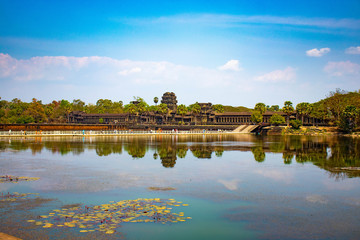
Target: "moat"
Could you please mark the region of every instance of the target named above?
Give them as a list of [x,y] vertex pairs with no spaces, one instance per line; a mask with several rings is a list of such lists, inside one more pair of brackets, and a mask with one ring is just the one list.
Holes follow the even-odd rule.
[[[24,176],[35,179],[31,181],[0,181],[0,231],[24,239],[208,239],[358,239],[360,235],[358,224],[360,220],[360,138],[325,136],[281,136],[219,135],[161,136],[97,136],[0,138],[0,175]],[[120,209],[106,215],[118,201],[123,205],[130,204],[129,200],[137,201],[126,214],[119,217],[117,213],[126,210]],[[167,208],[148,217],[149,210],[144,210],[149,204],[154,204],[161,201]],[[62,211],[71,216],[64,219],[55,210]],[[103,213],[94,206],[105,206]],[[136,207],[141,205],[143,210],[134,212]],[[89,220],[88,216],[93,216],[94,220]]]

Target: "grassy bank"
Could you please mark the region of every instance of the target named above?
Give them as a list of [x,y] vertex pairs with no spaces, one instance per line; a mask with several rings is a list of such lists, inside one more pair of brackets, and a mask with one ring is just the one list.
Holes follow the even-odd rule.
[[305,126],[301,127],[299,128],[301,129],[294,129],[290,127],[282,127],[281,135],[335,135],[354,136],[360,136],[360,131],[358,131],[351,133],[346,133],[342,132],[336,127],[316,127],[310,126],[312,127]]

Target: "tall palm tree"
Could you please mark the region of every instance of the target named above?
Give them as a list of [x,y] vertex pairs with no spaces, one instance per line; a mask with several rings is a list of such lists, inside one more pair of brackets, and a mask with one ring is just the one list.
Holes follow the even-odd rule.
[[178,106],[177,109],[177,114],[181,115],[182,117],[182,123],[184,122],[183,119],[187,112],[187,107],[183,104],[182,104]]
[[310,114],[311,110],[311,104],[306,102],[303,102],[296,105],[296,112],[301,116],[301,120],[304,125],[304,116],[308,116]]
[[284,108],[283,106],[282,110],[287,116],[287,126],[289,126],[289,119],[290,115],[294,112],[294,107],[293,109],[292,102],[290,101],[285,101],[284,104]]

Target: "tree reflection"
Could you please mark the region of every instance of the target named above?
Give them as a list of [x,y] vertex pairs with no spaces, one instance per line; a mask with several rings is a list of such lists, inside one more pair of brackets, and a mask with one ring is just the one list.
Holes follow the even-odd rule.
[[262,146],[251,147],[251,152],[253,153],[254,157],[254,159],[258,162],[264,162],[265,160],[265,153]]
[[213,153],[214,149],[211,145],[195,145],[190,147],[190,151],[191,151],[194,157],[201,159],[211,159],[212,151]]
[[284,163],[285,164],[291,164],[292,162],[293,157],[294,159],[294,154],[290,152],[283,152],[282,159],[283,157]]
[[176,164],[177,158],[182,159],[187,157],[188,150],[190,150],[193,156],[199,159],[211,159],[213,153],[218,157],[222,157],[225,151],[251,151],[255,161],[261,163],[265,161],[266,153],[281,154],[282,160],[284,164],[300,164],[311,163],[329,172],[331,177],[340,179],[346,177],[360,177],[360,138],[338,137],[320,137],[298,136],[253,136],[249,135],[243,136],[236,135],[230,136],[215,136],[205,137],[200,135],[188,136],[180,136],[154,136],[150,138],[133,136],[129,137],[95,137],[73,138],[60,137],[58,138],[38,138],[4,139],[0,140],[0,150],[5,151],[10,148],[13,151],[22,151],[31,150],[32,154],[39,154],[45,149],[54,154],[58,154],[65,155],[69,154],[78,155],[83,153],[87,150],[94,150],[98,156],[108,156],[112,154],[117,154],[121,155],[124,151],[134,159],[144,158],[148,151],[153,151],[152,158],[156,159],[160,158],[163,166],[167,168],[173,168]]

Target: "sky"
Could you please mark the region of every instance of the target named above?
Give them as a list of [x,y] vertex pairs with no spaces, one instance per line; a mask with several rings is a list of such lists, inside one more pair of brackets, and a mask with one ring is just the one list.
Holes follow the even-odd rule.
[[10,101],[15,98],[29,102],[33,97],[47,104],[53,100],[80,99],[88,103],[95,103],[99,98],[128,103],[136,97],[143,97],[150,105],[155,97],[161,98],[163,92],[174,92],[180,104],[188,105],[197,102],[208,102],[226,105],[252,107],[258,102],[281,106],[288,100],[294,103],[319,101],[338,88],[349,91],[358,91],[360,87],[360,0],[281,1],[277,0],[197,1],[152,1],[123,0],[119,1],[36,1],[0,0],[0,98]]

